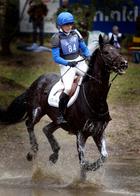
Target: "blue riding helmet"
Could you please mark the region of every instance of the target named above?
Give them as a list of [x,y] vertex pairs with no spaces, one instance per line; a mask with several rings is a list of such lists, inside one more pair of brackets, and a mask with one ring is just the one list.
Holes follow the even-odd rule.
[[57,24],[58,26],[62,26],[70,23],[74,23],[74,18],[72,14],[68,12],[63,12],[59,14],[57,18]]

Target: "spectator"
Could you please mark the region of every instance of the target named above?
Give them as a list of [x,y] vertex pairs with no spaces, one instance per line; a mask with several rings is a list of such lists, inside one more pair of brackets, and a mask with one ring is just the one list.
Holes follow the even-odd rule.
[[[27,12],[28,12],[29,16],[29,22],[31,22],[33,27],[33,32],[32,34],[33,38],[33,42],[32,46],[31,46],[26,49],[31,50],[37,50],[41,49],[41,48],[44,44],[44,17],[47,15],[48,11],[47,5],[45,4],[40,0],[30,0],[29,3],[29,8]],[[39,45],[37,44],[38,38],[38,29],[39,31]]]
[[113,25],[112,32],[109,33],[108,36],[110,40],[113,34],[114,40],[114,46],[118,49],[122,48],[121,47],[120,44],[122,36],[122,35],[119,31],[119,27],[115,25],[114,27]]

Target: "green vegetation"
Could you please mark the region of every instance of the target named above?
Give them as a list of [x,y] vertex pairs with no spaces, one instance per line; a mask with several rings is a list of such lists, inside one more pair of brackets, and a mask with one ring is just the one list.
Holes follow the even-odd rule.
[[[7,106],[14,98],[20,94],[31,85],[31,83],[41,75],[50,72],[58,72],[59,68],[58,67],[52,60],[51,53],[45,52],[47,53],[28,53],[20,51],[17,51],[18,55],[14,56],[11,58],[1,58],[0,61],[0,71],[1,69],[0,76],[0,106]],[[109,93],[108,100],[109,103],[132,104],[140,104],[140,66],[139,64],[135,64],[129,63],[129,67],[125,74],[116,78],[113,83]],[[114,74],[113,75],[112,73],[111,78],[113,78]]]
[[47,53],[28,53],[18,52],[18,55],[8,58],[1,58],[0,61],[0,106],[7,106],[14,98],[20,94],[31,85],[32,82],[37,79],[40,75],[45,74],[51,72],[57,72],[58,70],[58,66],[54,64],[52,60],[51,53],[45,52]]
[[[121,104],[140,104],[140,66],[139,64],[135,64],[129,63],[129,67],[125,74],[121,76],[118,76],[113,83],[111,89],[109,93],[109,101],[112,102],[118,102]],[[114,75],[114,74],[110,77],[112,78]]]

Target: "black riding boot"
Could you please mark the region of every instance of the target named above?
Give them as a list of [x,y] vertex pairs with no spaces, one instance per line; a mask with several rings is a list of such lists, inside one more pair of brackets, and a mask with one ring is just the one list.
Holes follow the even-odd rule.
[[65,93],[63,91],[60,97],[59,106],[59,111],[60,115],[57,117],[57,124],[61,124],[66,123],[68,122],[66,121],[64,116],[65,116],[67,105],[67,104],[69,100],[69,96]]

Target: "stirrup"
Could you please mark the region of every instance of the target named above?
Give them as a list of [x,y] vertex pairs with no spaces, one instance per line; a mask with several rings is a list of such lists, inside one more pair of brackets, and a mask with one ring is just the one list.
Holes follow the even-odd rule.
[[57,117],[57,124],[63,124],[67,123],[67,122],[62,115],[61,115]]

